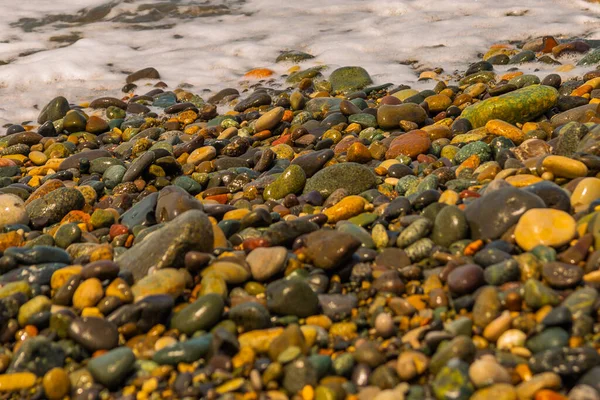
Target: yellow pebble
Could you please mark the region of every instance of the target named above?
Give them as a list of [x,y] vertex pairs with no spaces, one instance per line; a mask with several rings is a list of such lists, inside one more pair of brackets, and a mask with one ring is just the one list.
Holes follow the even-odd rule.
[[557,177],[569,178],[570,179],[586,176],[588,172],[587,166],[581,162],[564,156],[551,155],[546,157],[542,162],[542,167],[546,170],[552,172]]
[[523,142],[525,136],[522,130],[511,124],[507,122],[498,119],[494,119],[487,122],[485,126],[487,132],[492,135],[497,136],[501,136],[509,139],[517,145]]
[[531,250],[538,245],[544,245],[554,247],[558,247],[568,243],[576,235],[576,222],[573,217],[566,212],[554,209],[530,209],[522,215],[515,229],[515,235],[516,241],[519,246],[527,251]]
[[355,195],[350,196],[346,197],[331,207],[325,210],[324,213],[328,218],[328,223],[335,223],[342,220],[346,220],[363,212],[364,208],[366,204],[366,200],[362,197]]
[[518,175],[510,176],[505,179],[507,183],[511,184],[512,186],[519,187],[523,187],[531,185],[539,182],[543,180],[542,178],[532,175],[524,174]]
[[29,388],[33,386],[37,378],[35,374],[28,372],[20,372],[18,373],[14,373],[4,374],[0,375],[0,392],[11,392]]

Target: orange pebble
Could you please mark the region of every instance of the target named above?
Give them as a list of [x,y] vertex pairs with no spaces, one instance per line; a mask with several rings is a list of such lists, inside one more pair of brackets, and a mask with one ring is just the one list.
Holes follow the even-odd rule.
[[508,72],[501,76],[501,80],[507,80],[507,81],[518,76],[524,75],[522,71],[515,71],[513,72]]
[[575,89],[571,92],[570,96],[578,96],[580,97],[591,92],[593,89],[593,87],[591,85],[585,84]]
[[272,75],[273,75],[274,71],[271,70],[266,68],[256,68],[249,71],[244,74],[244,78],[247,79],[260,79],[268,77]]
[[226,194],[222,194],[218,195],[215,195],[206,197],[207,200],[212,200],[216,201],[221,204],[225,204],[226,203],[228,199],[228,195]]
[[106,349],[100,349],[102,350],[98,350],[93,353],[92,356],[94,358],[101,356],[109,351],[105,350]]
[[518,364],[515,368],[515,372],[518,374],[522,381],[527,381],[531,379],[532,375],[532,373],[527,364]]
[[567,400],[567,397],[564,396],[551,390],[544,389],[539,391],[535,394],[534,400]]
[[470,256],[473,255],[479,250],[483,247],[484,243],[482,240],[477,240],[467,245],[464,251],[464,255]]
[[283,115],[282,120],[286,122],[290,122],[293,120],[293,116],[294,116],[292,111],[290,110],[285,110]]

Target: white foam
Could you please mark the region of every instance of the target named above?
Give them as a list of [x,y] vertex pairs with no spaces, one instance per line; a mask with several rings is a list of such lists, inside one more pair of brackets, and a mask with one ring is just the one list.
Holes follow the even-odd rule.
[[[271,68],[279,74],[285,73],[290,64],[274,64],[281,50],[303,50],[317,57],[302,63],[303,67],[324,64],[329,66],[360,65],[366,68],[377,82],[409,83],[421,87],[431,87],[433,83],[417,83],[418,69],[440,67],[450,74],[456,69],[463,70],[494,43],[528,39],[549,35],[561,38],[580,36],[590,39],[600,39],[600,5],[580,0],[453,0],[372,0],[313,0],[295,1],[249,0],[245,2],[233,0],[208,1],[197,3],[185,0],[175,2],[182,12],[194,12],[194,5],[227,5],[232,14],[197,18],[164,18],[155,25],[174,24],[170,29],[150,30],[131,30],[132,25],[112,20],[125,12],[135,15],[140,5],[165,2],[158,0],[135,0],[126,3],[120,2],[100,21],[84,25],[60,22],[38,27],[29,32],[14,24],[22,18],[37,18],[59,14],[77,15],[82,9],[101,6],[110,0],[28,0],[19,2],[8,0],[0,1],[0,60],[11,62],[0,67],[0,124],[35,120],[40,108],[55,95],[64,95],[74,103],[103,95],[122,96],[120,91],[126,76],[124,72],[152,66],[158,69],[163,80],[173,88],[184,82],[195,85],[194,91],[201,94],[203,89],[215,90],[239,84],[244,73],[255,67]],[[48,39],[69,34],[77,32],[82,38],[69,46]],[[536,63],[523,68],[540,68],[539,75],[553,71],[557,68]],[[578,70],[560,74],[566,78],[582,71]],[[410,60],[415,60],[414,66],[404,65]]]

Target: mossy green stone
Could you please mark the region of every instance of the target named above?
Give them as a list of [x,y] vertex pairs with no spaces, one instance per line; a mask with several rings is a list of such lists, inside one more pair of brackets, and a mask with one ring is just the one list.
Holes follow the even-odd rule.
[[526,341],[525,346],[534,353],[537,353],[552,348],[561,348],[568,345],[570,335],[563,329],[559,327],[551,327],[530,338]]
[[107,106],[105,113],[107,118],[112,119],[121,119],[125,118],[126,114],[126,111],[118,107],[113,106],[109,106],[108,108]]
[[596,48],[589,51],[582,59],[581,58],[577,64],[579,66],[585,66],[594,65],[600,63],[600,48]]
[[314,190],[320,192],[324,197],[328,197],[331,193],[337,189],[342,188],[346,189],[350,195],[357,195],[375,186],[377,182],[374,173],[367,167],[357,163],[348,162],[346,163],[336,164],[323,169],[307,180],[303,193],[307,193]]
[[223,297],[218,294],[213,293],[202,296],[173,316],[171,322],[171,327],[177,329],[185,334],[190,335],[197,331],[210,329],[220,320],[224,307]]
[[363,88],[372,83],[372,80],[368,73],[364,68],[355,66],[347,66],[336,69],[332,72],[329,78],[334,92],[345,92],[358,90]]
[[322,75],[320,71],[326,67],[324,66],[315,66],[317,67],[312,67],[305,70],[295,72],[289,75],[286,80],[287,83],[298,83],[304,79],[309,78],[314,78]]
[[26,281],[17,281],[15,282],[7,282],[4,286],[0,287],[0,299],[8,297],[16,293],[22,293],[29,297],[31,293],[31,289],[29,285]]
[[435,221],[431,238],[436,244],[444,247],[448,247],[457,240],[465,239],[468,235],[469,229],[467,221],[463,211],[456,206],[453,205],[444,207],[438,212]]
[[310,54],[300,51],[294,50],[289,51],[285,51],[280,54],[276,59],[276,63],[283,62],[291,62],[295,63],[314,58],[314,56]]
[[136,359],[132,350],[127,347],[120,347],[110,351],[104,355],[94,358],[88,363],[87,368],[93,376],[95,381],[109,388],[113,388],[120,384],[125,379],[132,368]]
[[540,79],[536,75],[526,74],[525,75],[521,75],[513,78],[507,83],[515,85],[518,88],[522,88],[527,86],[539,84],[540,83]]
[[206,334],[201,336],[193,338],[183,342],[179,342],[164,348],[158,351],[153,355],[152,360],[161,365],[172,365],[174,366],[180,363],[191,363],[197,361],[208,353],[212,339],[212,334]]
[[369,128],[373,128],[378,126],[376,117],[373,115],[365,113],[358,113],[360,114],[355,114],[348,117],[348,121],[351,123],[355,123],[359,124],[363,127]]
[[429,370],[436,375],[443,368],[445,367],[452,358],[458,358],[464,361],[469,362],[473,360],[477,350],[471,338],[464,336],[458,336],[448,342],[440,344],[431,359]]
[[38,123],[42,124],[47,121],[54,121],[59,120],[65,116],[70,109],[69,103],[65,97],[59,96],[50,101],[43,109],[38,118]]
[[77,223],[68,223],[60,226],[56,232],[54,238],[55,244],[59,247],[63,248],[67,248],[71,244],[79,241],[81,237],[82,232]]
[[463,162],[468,158],[473,155],[478,155],[480,159],[480,162],[486,162],[491,160],[492,154],[491,148],[484,142],[477,141],[475,142],[469,143],[461,148],[454,156],[454,161],[457,165]]
[[86,124],[86,120],[85,116],[80,113],[76,111],[72,111],[67,113],[63,119],[63,128],[69,132],[74,133],[72,132],[77,132],[85,130]]
[[540,282],[534,279],[528,279],[524,286],[524,299],[527,306],[535,310],[547,305],[556,306],[560,301],[559,296],[550,288],[544,285]]
[[556,104],[558,97],[558,91],[553,87],[542,85],[531,85],[500,96],[490,98],[474,104],[468,107],[463,110],[461,117],[469,120],[473,128],[483,127],[490,120],[495,119],[499,119],[513,124],[527,122],[542,114],[547,110]]
[[52,304],[49,298],[45,296],[41,295],[37,296],[23,304],[19,309],[17,318],[20,325],[24,327],[27,323],[30,317],[37,313],[50,310]]
[[299,165],[293,164],[288,167],[276,180],[267,186],[263,194],[264,200],[277,200],[282,198],[289,194],[300,192],[306,183],[306,176],[304,170]]
[[436,376],[432,383],[432,387],[437,400],[468,400],[474,392],[474,388],[469,379],[469,366],[465,362],[457,360],[452,360],[448,365],[444,366]]
[[496,74],[492,71],[479,71],[474,73],[467,76],[460,80],[459,84],[460,86],[469,85],[476,83],[487,83],[491,81],[495,80]]

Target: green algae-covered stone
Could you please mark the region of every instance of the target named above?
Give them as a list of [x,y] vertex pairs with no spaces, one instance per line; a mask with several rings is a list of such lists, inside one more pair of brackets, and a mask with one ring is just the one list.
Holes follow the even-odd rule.
[[543,113],[555,104],[558,98],[558,91],[552,87],[541,85],[531,85],[500,96],[490,98],[467,107],[460,116],[469,120],[473,128],[483,127],[489,120],[498,119],[511,123],[527,122]]
[[442,400],[450,399],[455,400],[468,400],[474,391],[474,388],[469,379],[469,365],[463,361],[454,359],[449,362],[447,366],[443,367],[437,375],[432,383],[432,388],[437,399]]
[[579,66],[587,66],[596,64],[600,63],[600,48],[595,48],[587,53],[577,64]]
[[314,58],[314,56],[310,54],[300,51],[294,50],[289,51],[285,51],[280,54],[276,59],[276,63],[283,62],[291,62],[295,63]]
[[264,200],[277,200],[282,198],[291,193],[297,193],[302,190],[306,181],[306,176],[304,170],[299,165],[293,164],[288,167],[276,180],[267,186],[263,194]]
[[363,67],[350,66],[342,67],[337,69],[332,72],[329,78],[334,92],[345,92],[362,89],[373,82],[367,71]]
[[454,159],[455,163],[459,164],[463,162],[468,158],[473,155],[478,155],[481,162],[486,162],[490,160],[492,155],[492,151],[488,144],[480,141],[469,143],[463,147],[455,154]]
[[314,176],[307,180],[304,190],[305,194],[311,191],[315,190],[321,193],[324,197],[328,197],[331,193],[337,189],[342,188],[346,189],[350,195],[356,195],[370,189],[376,185],[376,178],[369,168],[360,164],[348,162],[333,165],[319,171]]

